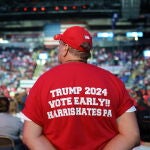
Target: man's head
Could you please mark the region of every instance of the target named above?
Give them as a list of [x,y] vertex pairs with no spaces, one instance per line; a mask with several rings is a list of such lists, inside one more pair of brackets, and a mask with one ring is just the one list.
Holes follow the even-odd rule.
[[0,112],[8,112],[9,110],[10,101],[9,100],[7,97],[0,97]]
[[[74,59],[71,57],[72,58],[68,58],[68,56],[75,56],[76,61],[77,59],[82,61],[86,61],[90,56],[90,51],[92,48],[92,37],[88,31],[83,27],[79,26],[73,26],[69,28],[68,28],[63,32],[65,33],[55,35],[54,38],[55,40],[59,40],[60,41],[59,50],[59,61],[62,62],[65,57],[65,61],[67,57],[67,59]],[[71,55],[66,55],[69,51],[69,54],[73,54]]]

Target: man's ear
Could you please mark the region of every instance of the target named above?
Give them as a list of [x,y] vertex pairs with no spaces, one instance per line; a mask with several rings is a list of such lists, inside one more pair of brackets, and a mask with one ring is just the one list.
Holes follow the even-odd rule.
[[65,44],[63,54],[64,58],[66,56],[69,50],[69,48],[68,44]]

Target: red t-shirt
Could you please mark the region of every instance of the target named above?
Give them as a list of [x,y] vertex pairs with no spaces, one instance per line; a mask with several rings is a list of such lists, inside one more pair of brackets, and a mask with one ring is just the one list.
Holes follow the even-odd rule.
[[37,81],[34,85],[30,92],[26,102],[25,107],[22,112],[29,118],[37,124],[43,128],[43,133],[54,146],[59,150],[91,150],[102,149],[102,147],[118,133],[116,119],[132,106],[133,106],[133,102],[123,84],[121,80],[116,77],[116,76],[105,70],[93,65],[80,62],[70,62],[57,66],[43,74]]

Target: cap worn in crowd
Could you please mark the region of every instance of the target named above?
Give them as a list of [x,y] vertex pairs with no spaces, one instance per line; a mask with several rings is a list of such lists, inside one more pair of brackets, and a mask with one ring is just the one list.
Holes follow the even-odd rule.
[[54,36],[54,40],[61,40],[65,43],[69,45],[71,47],[77,50],[81,51],[85,51],[83,47],[81,47],[81,43],[82,44],[86,42],[89,43],[89,44],[92,49],[92,38],[90,34],[84,27],[78,26],[73,26],[71,27],[66,29],[64,33],[62,34],[58,34]]

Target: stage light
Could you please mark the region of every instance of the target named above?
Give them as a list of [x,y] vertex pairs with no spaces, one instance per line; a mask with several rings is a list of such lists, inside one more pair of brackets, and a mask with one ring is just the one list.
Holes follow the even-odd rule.
[[87,9],[87,5],[82,5],[82,9]]
[[38,8],[34,7],[33,6],[32,11],[36,12],[34,11],[37,11],[37,9]]
[[41,7],[41,11],[46,11],[46,8],[45,7]]
[[24,7],[23,10],[24,11],[26,12],[28,9],[27,7]]
[[54,7],[55,11],[59,11],[60,7],[59,9],[59,6],[56,6]]
[[73,5],[75,6],[72,6],[72,9],[75,10],[77,9],[77,6]]
[[66,10],[69,8],[67,6],[63,6],[63,10],[67,11]]

